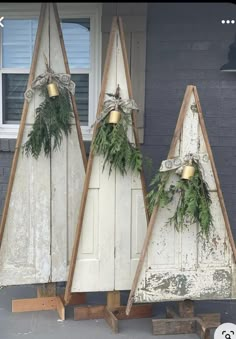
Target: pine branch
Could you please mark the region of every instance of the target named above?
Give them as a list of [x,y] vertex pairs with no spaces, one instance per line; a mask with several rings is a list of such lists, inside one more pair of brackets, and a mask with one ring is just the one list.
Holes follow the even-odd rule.
[[[131,113],[134,106],[134,102],[130,100],[124,101],[120,99],[118,108],[121,113],[121,120],[116,124],[108,124],[109,114],[104,119],[100,121],[97,132],[91,147],[94,154],[100,155],[104,156],[103,171],[106,165],[109,165],[109,176],[113,168],[119,170],[122,175],[126,174],[128,170],[135,172],[141,172],[142,166],[142,155],[139,149],[134,144],[130,142],[127,135],[128,127],[132,125]],[[104,101],[104,106],[102,112],[108,112],[112,109],[114,109],[114,102],[110,100]],[[106,94],[111,97],[115,96],[111,94]],[[127,112],[123,112],[125,108]]]
[[149,211],[152,213],[154,206],[158,205],[161,207],[167,206],[174,198],[177,194],[179,198],[176,209],[172,217],[168,220],[167,224],[173,224],[178,232],[185,227],[194,223],[198,223],[200,227],[200,233],[207,238],[213,225],[213,220],[210,208],[212,202],[210,196],[208,184],[203,179],[198,163],[194,162],[192,163],[195,168],[195,175],[189,180],[185,180],[179,179],[175,185],[171,185],[168,189],[166,188],[170,175],[174,173],[174,170],[163,172],[158,172],[153,179],[150,185],[152,189],[147,196]]
[[31,154],[37,160],[42,150],[43,149],[46,156],[49,156],[52,150],[55,150],[60,148],[64,133],[67,137],[71,132],[71,128],[72,108],[71,108],[69,92],[66,88],[58,88],[60,94],[52,100],[48,95],[46,86],[42,88],[40,95],[44,97],[44,101],[36,109],[36,118],[31,130],[28,135],[28,139],[23,146],[23,152],[28,156]]

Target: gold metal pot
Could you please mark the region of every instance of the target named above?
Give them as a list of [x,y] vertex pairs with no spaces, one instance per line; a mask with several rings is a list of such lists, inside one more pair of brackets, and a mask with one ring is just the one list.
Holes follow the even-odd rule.
[[184,167],[182,173],[182,174],[181,178],[184,179],[189,180],[192,176],[193,178],[193,176],[195,172],[195,167],[190,164],[185,166]]
[[48,93],[50,98],[55,98],[53,97],[59,96],[59,92],[56,84],[55,83],[51,83],[47,85]]
[[108,122],[111,124],[117,124],[119,122],[121,115],[120,111],[116,110],[112,110],[109,114],[109,118]]

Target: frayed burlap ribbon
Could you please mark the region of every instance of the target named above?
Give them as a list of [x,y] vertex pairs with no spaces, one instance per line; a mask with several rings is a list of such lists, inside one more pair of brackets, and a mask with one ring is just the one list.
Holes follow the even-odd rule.
[[51,81],[56,83],[59,89],[60,88],[67,88],[71,93],[73,96],[75,93],[75,83],[71,80],[71,76],[70,74],[62,73],[55,73],[52,69],[48,68],[48,70],[44,73],[38,76],[32,83],[30,88],[26,90],[24,96],[27,101],[30,102],[33,97],[35,90],[40,89],[46,85]]
[[[161,166],[159,170],[161,172],[172,170],[176,169],[176,173],[179,174],[181,174],[184,166],[188,164],[192,160],[198,163],[199,163],[200,166],[202,161],[203,162],[208,162],[209,158],[207,153],[197,154],[195,154],[189,153],[182,157],[177,157],[170,159],[169,159],[162,161]],[[203,173],[203,169],[201,165],[200,169]]]

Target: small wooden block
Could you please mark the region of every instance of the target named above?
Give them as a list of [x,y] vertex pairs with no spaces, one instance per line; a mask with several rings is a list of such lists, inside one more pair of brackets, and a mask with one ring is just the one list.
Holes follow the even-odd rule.
[[201,339],[210,339],[210,328],[206,328],[202,320],[201,319],[197,319],[195,323],[195,331],[198,335],[200,338]]
[[74,320],[83,320],[96,319],[100,319],[104,318],[104,313],[105,305],[101,305],[97,306],[93,306],[79,307],[75,307],[74,310]]
[[126,314],[126,306],[120,306],[120,307],[115,309],[111,309],[112,312],[118,320],[132,319],[145,318],[151,318],[152,316],[152,305],[148,304],[149,305],[144,304],[146,305],[133,305],[133,306],[129,315],[128,317]]
[[104,318],[113,331],[114,333],[118,333],[118,320],[114,314],[113,314],[111,310],[110,310],[106,307],[105,306],[104,313]]
[[195,331],[196,324],[196,320],[191,318],[188,318],[184,319],[152,319],[153,329],[153,335],[157,335],[176,334],[185,334],[194,333]]
[[[71,297],[69,301],[68,305],[82,305],[86,304],[86,293],[78,292],[80,293],[75,293],[71,294]],[[64,304],[65,304],[64,299],[64,295],[59,296],[62,298]]]
[[189,318],[194,317],[194,305],[193,301],[189,300],[183,300],[185,301],[181,301],[178,303],[179,309],[179,314],[181,318]]
[[46,283],[48,284],[43,284],[38,287],[37,288],[37,296],[38,298],[45,297],[52,297],[56,296],[56,283]]
[[166,317],[168,318],[172,318],[177,319],[181,317],[175,312],[175,311],[172,307],[168,306],[166,308]]
[[197,317],[201,319],[205,324],[207,328],[213,328],[218,327],[221,323],[221,314],[217,313],[211,313],[209,314],[198,314]]
[[65,309],[64,304],[60,296],[58,296],[57,299],[57,311],[59,316],[61,320],[65,320]]
[[107,292],[107,307],[111,309],[112,308],[116,308],[120,306],[120,292],[118,291],[110,291],[112,292]]
[[57,297],[46,297],[42,298],[36,298],[26,299],[12,300],[12,312],[29,312],[33,311],[50,310],[57,310]]

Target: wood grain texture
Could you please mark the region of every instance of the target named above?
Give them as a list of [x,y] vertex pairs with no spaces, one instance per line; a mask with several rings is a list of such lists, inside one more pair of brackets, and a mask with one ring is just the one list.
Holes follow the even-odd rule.
[[[79,118],[79,111],[78,113],[75,97],[74,95],[70,94],[71,99],[72,103],[73,111],[75,122],[78,138],[83,161],[84,168],[86,171],[87,165],[87,158],[81,130]],[[62,53],[65,66],[66,73],[70,75],[70,71],[68,59],[64,42],[64,40],[61,27],[60,20],[56,3],[53,3],[53,7],[55,16],[56,23],[59,36]]]
[[12,312],[30,312],[34,311],[51,310],[56,310],[57,308],[57,297],[42,297],[40,298],[32,298],[26,299],[12,300]]
[[115,308],[120,306],[120,291],[109,291],[111,292],[107,292],[107,307],[110,308]]
[[[214,226],[211,230],[209,241],[198,237],[199,225],[193,224],[178,232],[172,227],[165,224],[172,215],[177,202],[177,198],[170,203],[167,209],[160,209],[156,206],[151,217],[129,298],[126,311],[128,315],[133,302],[156,302],[160,301],[194,299],[193,300],[235,298],[234,280],[235,264],[231,264],[231,257],[235,252],[231,230],[227,217],[227,213],[219,193],[219,183],[215,166],[203,119],[198,96],[194,86],[188,86],[186,90],[170,149],[168,159],[177,156],[183,157],[189,153],[198,154],[203,165],[203,171],[204,179],[210,184],[211,210]],[[178,178],[174,173],[168,184],[172,183]]]
[[[50,281],[65,281],[67,277],[68,259],[70,253],[69,242],[75,233],[74,221],[77,221],[82,190],[85,173],[85,151],[81,136],[78,132],[79,126],[76,122],[77,113],[75,111],[76,107],[72,106],[75,116],[72,120],[72,131],[68,138],[64,137],[62,142],[60,151],[53,152],[48,159],[41,153],[37,161],[31,156],[27,158],[20,150],[21,146],[26,140],[35,118],[35,109],[42,102],[42,98],[37,91],[29,104],[25,101],[16,150],[12,166],[13,176],[10,176],[5,210],[2,221],[5,228],[5,235],[0,240],[1,245],[0,266],[0,285],[9,285],[39,283],[46,283]],[[28,84],[28,88],[37,76],[45,72],[44,54],[45,54],[53,70],[60,73],[70,73],[66,55],[56,4],[44,4],[41,9],[31,69]]]
[[[13,157],[8,186],[4,205],[3,209],[1,222],[0,229],[0,248],[1,246],[6,220],[9,206],[11,194],[15,176],[17,164],[18,159],[24,131],[25,123],[29,105],[28,101],[25,100],[24,103],[19,130],[16,143],[14,155]],[[30,87],[35,75],[36,65],[38,59],[38,55],[42,34],[44,19],[46,8],[46,4],[42,4],[40,14],[37,33],[36,35],[35,46],[30,70],[30,74],[28,80],[27,88]]]
[[82,320],[99,319],[103,319],[104,317],[104,311],[106,306],[104,305],[100,305],[98,306],[93,306],[79,307],[75,307],[74,310],[74,320]]
[[[136,267],[139,248],[131,238],[132,231],[126,231],[132,228],[132,220],[144,220],[146,211],[144,182],[140,176],[136,178],[129,172],[123,177],[115,170],[109,175],[107,167],[103,170],[103,157],[93,156],[91,151],[89,158],[77,228],[76,240],[73,249],[68,280],[65,293],[65,300],[67,303],[71,292],[94,291],[126,290],[130,288],[132,277]],[[102,88],[99,101],[97,115],[99,114],[104,101],[105,92],[114,92],[118,84],[120,85],[122,99],[131,98],[132,92],[127,55],[125,48],[125,39],[120,19],[114,17],[108,47],[107,57],[105,62]],[[138,145],[138,139],[135,135],[135,122],[128,132],[129,139]],[[146,219],[143,224],[135,225],[140,240],[143,235],[141,228],[146,229]],[[137,249],[134,257],[132,247],[134,243]],[[94,129],[93,138],[95,137],[97,124]],[[97,207],[98,211],[95,218],[94,211]],[[99,234],[99,242],[96,235]],[[132,209],[133,204],[137,207]],[[93,242],[91,239],[94,233]],[[135,193],[140,192],[139,196]]]
[[190,334],[195,332],[196,320],[191,318],[188,318],[184,319],[152,319],[153,331],[153,335],[162,335],[181,334]]
[[46,283],[48,284],[43,284],[38,287],[37,288],[37,296],[38,298],[43,297],[52,297],[56,296],[56,284],[54,283]]
[[59,317],[61,320],[65,320],[65,309],[63,301],[61,297],[59,296],[57,296],[56,299],[56,307]]
[[146,304],[144,305],[135,305],[133,306],[129,315],[128,317],[125,312],[126,307],[125,306],[121,306],[115,309],[110,309],[118,320],[132,319],[147,318],[151,318],[152,316],[152,305],[150,304]]
[[[82,196],[77,226],[74,244],[72,252],[70,264],[69,271],[64,298],[66,303],[68,303],[71,295],[71,290],[75,268],[80,239],[81,235],[84,215],[89,185],[92,169],[93,159],[93,155],[90,151],[87,167],[85,179]],[[113,19],[113,21],[110,35],[109,42],[105,64],[103,77],[97,112],[97,116],[100,114],[104,99],[105,95],[107,80],[111,58],[112,48],[115,37],[116,25],[116,19]],[[92,142],[95,136],[96,130],[96,125],[94,128]]]
[[119,330],[118,325],[119,325],[118,320],[116,317],[109,308],[105,307],[104,312],[104,319],[105,319],[107,323],[111,328],[114,333],[118,333]]

